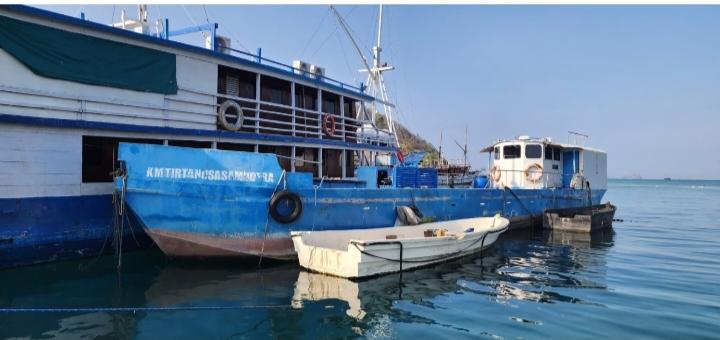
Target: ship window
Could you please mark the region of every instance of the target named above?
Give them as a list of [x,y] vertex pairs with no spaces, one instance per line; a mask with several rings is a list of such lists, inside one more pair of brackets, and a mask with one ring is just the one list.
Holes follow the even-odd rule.
[[521,146],[519,145],[508,145],[503,147],[503,155],[505,159],[509,159],[520,158],[521,154]]
[[219,66],[218,77],[218,93],[239,97],[255,99],[256,95],[256,74],[223,66]]
[[217,143],[217,149],[223,150],[238,151],[254,152],[255,148],[253,144],[248,144],[228,143]]
[[344,100],[344,115],[345,117],[356,118],[357,116],[356,112],[357,108],[356,101],[350,98],[345,97]]
[[111,173],[117,164],[117,151],[119,142],[127,142],[149,144],[163,144],[162,140],[124,138],[89,136],[82,136],[82,183],[91,183],[112,182],[113,179]]
[[308,172],[313,174],[313,177],[317,177],[318,174],[317,169],[317,156],[318,152],[317,149],[305,148],[296,147],[295,160],[295,172]]
[[554,148],[553,153],[553,159],[556,161],[560,161],[561,159],[561,149],[559,148]]
[[494,147],[494,158],[495,160],[499,160],[500,158],[500,148],[498,147]]
[[345,150],[346,154],[346,171],[345,176],[348,177],[355,177],[355,152],[351,150]]
[[342,151],[334,149],[323,149],[322,159],[322,163],[323,175],[329,178],[342,178],[342,156],[341,158]]
[[553,158],[553,152],[554,148],[550,146],[545,146],[545,154],[544,158],[547,160],[552,160]]
[[286,146],[264,145],[260,145],[257,150],[261,153],[271,153],[277,155],[278,162],[281,168],[286,171],[291,171],[291,156],[292,148]]
[[542,157],[542,146],[537,144],[529,144],[525,146],[525,157],[529,159],[538,159]]
[[340,115],[340,105],[339,96],[335,94],[329,92],[323,91],[322,96],[322,112],[329,113],[335,115]]
[[276,103],[286,105],[290,105],[290,89],[291,83],[283,80],[267,76],[261,76],[261,101]]
[[317,110],[317,105],[318,89],[297,84],[295,84],[295,106],[299,108],[310,110]]
[[184,140],[170,140],[169,142],[168,140],[168,145],[173,146],[183,147],[198,148],[211,148],[211,142],[200,141]]

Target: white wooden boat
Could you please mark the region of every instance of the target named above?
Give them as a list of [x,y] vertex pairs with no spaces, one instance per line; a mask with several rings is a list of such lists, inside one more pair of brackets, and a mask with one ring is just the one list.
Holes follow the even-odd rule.
[[301,231],[291,232],[292,240],[301,266],[313,271],[346,278],[357,278],[401,271],[453,259],[479,251],[492,245],[500,234],[508,228],[509,220],[497,215],[493,217],[472,218],[430,223],[413,226],[403,226],[367,229],[323,231]]

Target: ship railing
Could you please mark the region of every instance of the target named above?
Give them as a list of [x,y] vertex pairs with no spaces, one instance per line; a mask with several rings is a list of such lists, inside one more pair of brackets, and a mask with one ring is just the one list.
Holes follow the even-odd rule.
[[99,97],[86,94],[68,93],[58,90],[41,90],[0,84],[0,93],[6,94],[0,96],[0,106],[10,107],[12,112],[19,112],[24,115],[35,115],[38,111],[58,113],[49,116],[66,117],[70,114],[74,119],[102,121],[106,120],[145,125],[166,125],[170,123],[189,125],[209,129],[215,126],[219,101],[228,99],[235,100],[243,109],[247,122],[243,131],[259,133],[269,133],[337,140],[385,146],[393,145],[393,139],[382,135],[384,131],[377,129],[377,137],[360,136],[359,130],[370,121],[337,114],[332,114],[336,121],[336,128],[334,136],[329,136],[324,133],[322,127],[322,118],[329,113],[259,100],[216,93],[209,93],[179,86],[178,95],[164,96],[163,102],[133,100],[133,98]]
[[301,75],[310,80],[318,80],[338,87],[356,92],[363,92],[363,90],[359,87],[347,84],[335,79],[321,75],[312,74],[305,70],[299,69],[287,64],[263,57],[262,56],[239,50],[227,47],[222,48],[230,52],[235,56],[261,64],[267,65],[286,71]]
[[[376,129],[377,137],[360,136],[359,130],[371,121],[340,114],[335,114],[319,110],[307,109],[284,104],[218,93],[216,102],[221,103],[227,100],[235,101],[242,107],[244,123],[241,131],[260,133],[269,132],[284,135],[307,137],[311,136],[321,139],[339,140],[352,143],[358,143],[387,146],[393,144],[392,136],[383,136],[382,130]],[[323,128],[323,120],[326,115],[332,116],[335,120],[335,130],[333,135],[328,135]],[[215,104],[217,111],[221,104]]]

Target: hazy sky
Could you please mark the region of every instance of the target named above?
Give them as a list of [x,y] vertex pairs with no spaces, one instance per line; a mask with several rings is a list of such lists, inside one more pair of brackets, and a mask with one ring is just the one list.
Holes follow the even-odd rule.
[[[615,177],[637,174],[647,178],[720,178],[720,41],[720,6],[386,6],[383,32],[384,58],[398,69],[386,74],[389,88],[400,110],[399,121],[437,145],[441,128],[445,134],[444,148],[452,158],[461,158],[461,152],[451,140],[463,141],[465,126],[469,128],[470,159],[477,168],[487,167],[487,156],[479,154],[479,148],[498,139],[504,139],[523,134],[566,141],[568,129],[591,135],[588,145],[608,151],[609,175]],[[328,76],[355,84],[365,79],[356,72],[362,62],[326,6],[206,6],[149,6],[150,18],[169,17],[171,28],[185,27],[195,22],[215,21],[220,24],[220,34],[231,36],[233,47],[253,51],[262,46],[263,56],[288,63],[297,58],[325,67]],[[368,55],[376,29],[377,6],[340,6],[339,10],[350,24],[361,45]],[[119,19],[121,8],[136,16],[134,6],[41,6],[46,9],[77,16],[83,11],[89,20],[106,23]],[[202,44],[201,34],[196,33],[183,37],[184,42]]]

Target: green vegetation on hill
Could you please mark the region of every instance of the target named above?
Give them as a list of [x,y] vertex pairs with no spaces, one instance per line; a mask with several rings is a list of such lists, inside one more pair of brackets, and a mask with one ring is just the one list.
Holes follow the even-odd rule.
[[[418,150],[422,150],[428,152],[424,159],[424,163],[429,164],[435,163],[439,158],[439,153],[437,149],[434,145],[423,138],[418,134],[414,134],[401,124],[397,122],[395,122],[396,133],[400,144],[401,152],[404,154],[408,154],[413,151]],[[376,126],[386,129],[387,125],[383,116],[378,115],[376,121]]]

